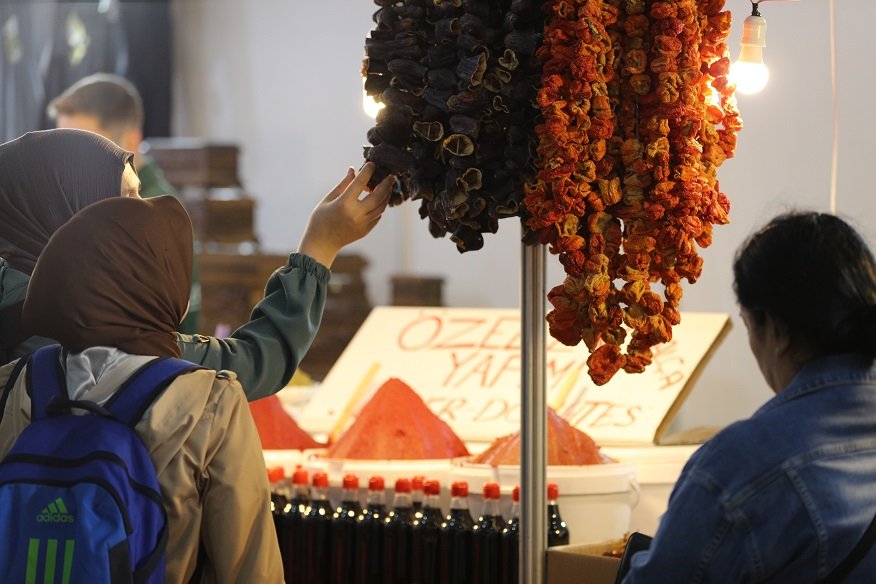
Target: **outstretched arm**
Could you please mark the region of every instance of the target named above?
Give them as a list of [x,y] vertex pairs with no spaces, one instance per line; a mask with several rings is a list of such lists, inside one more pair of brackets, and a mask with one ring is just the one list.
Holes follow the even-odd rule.
[[330,275],[329,268],[340,250],[346,245],[367,235],[379,221],[388,201],[394,179],[390,176],[372,191],[361,196],[375,167],[370,162],[357,174],[350,168],[342,181],[323,198],[312,212],[299,247],[299,253],[291,255],[288,264],[275,272],[268,280],[264,298],[254,307],[249,321],[225,339],[195,335],[177,335],[183,358],[217,370],[230,370],[235,372],[250,401],[276,393],[288,383],[311,344],[320,324],[326,297],[326,288]]
[[299,245],[299,252],[315,259],[326,267],[330,268],[338,252],[345,246],[366,236],[379,221],[388,203],[395,177],[389,175],[371,191],[361,196],[375,170],[375,165],[370,162],[364,165],[357,175],[350,167],[345,176],[332,191],[328,193],[312,212]]

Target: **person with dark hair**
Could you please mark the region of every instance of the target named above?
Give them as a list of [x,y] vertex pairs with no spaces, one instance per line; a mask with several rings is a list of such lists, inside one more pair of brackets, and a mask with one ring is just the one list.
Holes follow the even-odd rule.
[[[179,195],[166,179],[161,169],[151,158],[140,153],[140,146],[143,139],[144,113],[142,98],[134,85],[121,76],[105,73],[97,73],[80,79],[49,103],[46,112],[49,118],[55,120],[58,128],[87,130],[103,136],[122,148],[134,153],[134,164],[140,179],[140,197],[147,198],[166,194]],[[188,314],[179,327],[180,333],[195,334],[200,332],[199,328],[202,297],[197,256],[194,263],[192,283]]]
[[[180,357],[180,348],[174,330],[185,314],[191,280],[192,230],[188,215],[176,198],[167,196],[148,199],[112,197],[84,208],[56,231],[37,260],[23,306],[23,326],[35,334],[57,339],[62,349],[54,365],[60,369],[68,399],[107,406],[137,372],[159,357]],[[154,465],[167,518],[166,581],[170,583],[199,582],[283,582],[283,571],[270,508],[269,487],[258,435],[239,382],[232,373],[199,368],[180,375],[158,393],[134,427]],[[28,385],[34,360],[28,360],[4,395],[0,432],[0,457],[4,457],[33,417]],[[74,571],[72,581],[88,581],[88,574]],[[45,574],[57,558],[47,551]],[[94,521],[77,515],[76,521]]]
[[176,191],[165,178],[163,173],[151,158],[140,154],[140,145],[143,139],[144,111],[141,96],[132,83],[120,76],[104,73],[99,73],[82,78],[49,103],[47,114],[51,119],[55,120],[58,128],[80,129],[98,133],[123,148],[134,153],[136,169],[141,180],[141,198],[148,198],[164,194],[177,195]]
[[722,582],[745,583],[872,582],[876,562],[876,456],[876,261],[860,235],[843,220],[825,213],[797,212],[776,217],[741,245],[734,262],[734,287],[752,351],[767,384],[777,394],[749,418],[730,425],[696,451],[682,471],[650,548],[634,555],[624,584]]
[[[325,305],[330,269],[339,250],[366,235],[375,227],[387,205],[394,178],[389,177],[369,193],[361,196],[375,168],[370,162],[357,173],[350,167],[342,180],[313,208],[296,252],[268,278],[264,298],[254,307],[249,321],[225,338],[176,334],[184,359],[218,370],[235,371],[250,401],[276,393],[290,380],[317,333]],[[54,232],[80,210],[97,201],[126,194],[135,197],[139,182],[131,164],[132,155],[98,135],[87,131],[57,129],[30,133],[0,146],[0,334],[0,366],[53,341],[28,335],[21,326],[21,307],[33,267]]]

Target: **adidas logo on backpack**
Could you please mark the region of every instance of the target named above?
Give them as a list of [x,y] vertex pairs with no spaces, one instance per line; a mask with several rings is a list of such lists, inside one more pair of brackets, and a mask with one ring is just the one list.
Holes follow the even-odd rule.
[[60,346],[38,349],[27,362],[26,380],[32,401],[31,422],[22,432],[0,465],[0,572],[0,582],[54,582],[56,574],[62,583],[97,583],[130,582],[157,584],[165,581],[166,514],[154,465],[134,427],[151,404],[178,375],[201,367],[178,359],[156,359],[143,366],[102,406],[91,402],[68,399]]
[[36,522],[47,522],[70,523],[74,523],[74,516],[69,513],[65,504],[62,498],[58,497],[51,503],[44,508],[36,517]]

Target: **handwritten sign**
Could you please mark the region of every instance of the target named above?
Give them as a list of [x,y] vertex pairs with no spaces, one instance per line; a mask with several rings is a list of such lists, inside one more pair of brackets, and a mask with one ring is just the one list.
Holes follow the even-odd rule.
[[[380,307],[374,309],[329,373],[298,421],[308,431],[322,433],[337,432],[342,415],[355,414],[385,380],[395,377],[410,385],[439,417],[445,420],[464,441],[488,441],[520,429],[520,314],[517,310],[499,309]],[[637,445],[657,443],[691,387],[701,367],[730,326],[727,314],[683,313],[682,324],[673,328],[673,341],[654,348],[654,362],[643,374],[631,375],[620,372],[604,387],[593,384],[586,372],[587,349],[583,346],[567,347],[548,336],[546,367],[548,405],[603,445]]]

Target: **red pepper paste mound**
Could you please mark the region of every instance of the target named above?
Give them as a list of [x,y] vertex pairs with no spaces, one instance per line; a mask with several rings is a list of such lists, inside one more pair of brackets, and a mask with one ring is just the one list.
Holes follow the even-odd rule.
[[466,447],[447,424],[433,413],[415,391],[399,379],[393,378],[382,385],[359,413],[355,421],[339,439],[327,449],[326,456],[330,458],[363,459],[400,459],[405,460],[428,459],[442,459],[468,455]]
[[[548,407],[547,414],[547,465],[578,465],[601,464],[605,459],[600,455],[598,447],[591,437],[568,423],[552,409]],[[520,431],[496,439],[489,448],[474,458],[472,462],[493,465],[520,465]]]
[[256,425],[263,450],[279,449],[300,450],[323,447],[323,445],[313,439],[310,435],[300,428],[284,409],[278,397],[273,395],[249,403],[251,413]]

